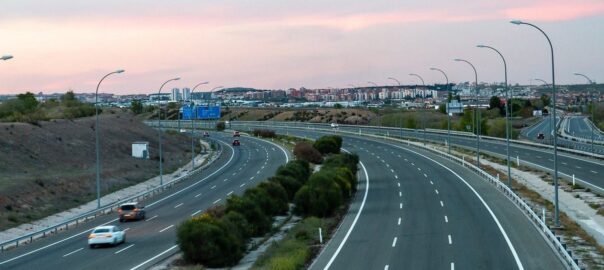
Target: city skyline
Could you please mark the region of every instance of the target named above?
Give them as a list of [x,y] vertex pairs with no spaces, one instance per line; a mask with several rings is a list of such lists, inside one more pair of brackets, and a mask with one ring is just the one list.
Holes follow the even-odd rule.
[[[471,70],[452,62],[453,58],[466,58],[477,66],[480,82],[499,82],[503,80],[501,63],[492,53],[475,48],[477,44],[491,45],[501,50],[508,59],[510,83],[528,84],[531,78],[550,78],[547,42],[532,30],[509,24],[510,19],[526,20],[540,25],[551,36],[556,56],[556,80],[562,84],[585,84],[584,80],[575,76],[574,72],[584,73],[597,82],[604,82],[604,75],[598,65],[604,58],[601,48],[604,43],[604,36],[598,34],[604,21],[604,3],[593,0],[569,1],[468,1],[461,7],[443,0],[424,2],[392,3],[385,1],[332,1],[328,4],[318,1],[282,3],[277,1],[201,3],[185,0],[151,3],[136,1],[125,3],[115,0],[93,3],[62,0],[45,3],[26,1],[7,1],[0,17],[0,33],[3,37],[0,54],[12,54],[16,58],[0,63],[0,94],[15,94],[27,91],[62,92],[72,89],[83,92],[91,92],[102,75],[109,71],[122,68],[127,72],[103,83],[101,92],[128,94],[156,91],[163,80],[176,76],[184,78],[173,87],[186,88],[206,80],[222,85],[268,89],[345,87],[349,84],[364,86],[368,80],[383,85],[392,85],[386,77],[395,77],[405,84],[418,83],[407,73],[421,73],[427,84],[443,83],[440,75],[428,70],[433,66],[445,69],[453,82],[472,81]],[[210,85],[197,91],[209,91]]]

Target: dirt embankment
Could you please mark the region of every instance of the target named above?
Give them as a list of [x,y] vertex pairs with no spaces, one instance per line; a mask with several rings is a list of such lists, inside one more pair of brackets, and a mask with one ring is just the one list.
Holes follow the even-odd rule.
[[[96,195],[95,164],[95,117],[89,117],[73,120],[56,120],[41,122],[36,125],[21,123],[0,123],[0,229],[5,229],[27,221],[38,219],[53,213],[73,207],[94,199]],[[101,194],[143,181],[159,174],[158,163],[158,135],[157,131],[143,124],[140,119],[129,113],[113,111],[100,115]],[[165,133],[162,139],[164,154],[164,172],[170,172],[190,161],[190,138],[179,134]],[[131,144],[136,141],[149,141],[150,159],[144,160],[131,157]]]
[[376,117],[375,113],[365,109],[353,108],[349,108],[337,109],[333,108],[325,109],[321,108],[317,109],[302,109],[280,108],[230,108],[222,118],[224,120],[257,121],[263,121],[267,120],[274,121],[295,121],[319,123],[331,123],[354,124],[368,124],[372,118]]

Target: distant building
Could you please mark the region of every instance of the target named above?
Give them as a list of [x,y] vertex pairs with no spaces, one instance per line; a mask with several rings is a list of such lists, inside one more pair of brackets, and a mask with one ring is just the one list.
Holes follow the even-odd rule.
[[181,93],[179,88],[173,88],[171,92],[170,100],[173,101],[178,101],[182,100]]
[[189,88],[183,88],[182,91],[182,100],[186,100],[184,101],[190,100],[191,96],[191,89]]

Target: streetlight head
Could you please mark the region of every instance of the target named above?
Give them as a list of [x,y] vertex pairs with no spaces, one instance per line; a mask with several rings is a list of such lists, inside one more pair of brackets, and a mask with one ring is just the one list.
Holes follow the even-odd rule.
[[430,70],[438,70],[436,68],[432,67],[431,66]]
[[114,72],[118,73],[122,73],[126,71],[122,69],[121,69],[118,70]]
[[8,60],[13,58],[13,56],[11,55],[5,55],[1,57],[0,60]]
[[525,23],[519,20],[513,20],[509,22],[516,25],[524,24]]
[[460,59],[456,58],[458,59],[454,59],[454,61],[462,61],[464,60]]
[[178,77],[173,79],[174,80],[177,81],[175,80],[180,80],[182,78]]
[[577,73],[573,73],[574,75],[581,76],[581,74]]
[[476,47],[481,48],[487,47],[484,45],[479,45],[481,44],[477,45]]

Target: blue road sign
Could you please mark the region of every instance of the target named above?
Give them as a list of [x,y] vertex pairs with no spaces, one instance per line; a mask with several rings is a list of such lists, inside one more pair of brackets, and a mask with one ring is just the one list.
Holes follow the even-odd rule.
[[188,120],[193,119],[219,119],[221,115],[220,114],[220,106],[198,106],[192,107],[188,106],[182,108],[182,119]]

